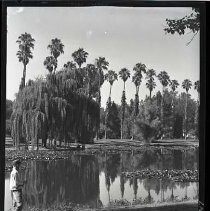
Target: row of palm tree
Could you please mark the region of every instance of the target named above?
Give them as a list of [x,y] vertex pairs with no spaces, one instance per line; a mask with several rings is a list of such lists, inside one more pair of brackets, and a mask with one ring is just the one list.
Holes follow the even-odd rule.
[[[139,111],[139,89],[142,82],[143,76],[143,72],[146,76],[146,86],[149,90],[150,94],[149,93],[150,100],[151,98],[152,92],[156,86],[155,78],[153,77],[157,76],[157,77],[160,82],[162,86],[162,96],[167,86],[169,85],[173,94],[172,107],[172,111],[174,107],[174,100],[177,88],[178,88],[179,84],[177,80],[170,80],[170,78],[167,72],[166,71],[162,71],[158,74],[156,74],[156,71],[152,69],[147,70],[146,65],[145,65],[141,63],[137,63],[134,67],[133,69],[134,73],[132,77],[132,81],[135,85],[136,89],[134,104],[134,108],[133,119],[135,122],[135,119],[138,115]],[[122,110],[121,113],[121,140],[123,137],[123,128],[125,109],[126,99],[125,88],[125,84],[128,79],[131,75],[129,70],[126,68],[122,68],[119,72],[119,76],[123,81],[123,90],[121,102],[121,106]],[[188,93],[192,86],[192,82],[188,79],[186,79],[182,82],[182,86],[186,91],[186,96],[185,113],[184,124],[186,128],[187,114]],[[110,85],[110,90],[112,86],[114,81],[117,80],[117,76],[115,72],[113,71],[107,73],[107,81],[109,81]],[[200,86],[199,81],[195,81],[194,86],[195,90],[197,90],[199,96],[200,89]],[[163,96],[161,99],[161,122],[163,125],[163,117],[164,119],[163,110]],[[111,91],[110,91],[109,100],[111,99]],[[186,137],[187,133],[185,131],[185,139]]]
[[[111,103],[111,94],[113,83],[117,80],[118,76],[123,80],[123,89],[121,103],[122,101],[121,110],[121,140],[123,137],[123,130],[125,110],[126,100],[126,89],[125,85],[127,80],[131,77],[130,71],[126,68],[121,69],[118,74],[112,70],[108,70],[109,63],[104,57],[100,57],[96,59],[94,64],[88,64],[82,68],[82,66],[86,61],[88,54],[83,48],[79,48],[78,50],[72,53],[72,57],[74,61],[68,61],[67,64],[64,64],[64,69],[74,71],[74,77],[79,84],[87,84],[85,91],[90,98],[91,94],[91,88],[95,87],[95,93],[91,95],[96,98],[96,100],[101,108],[101,87],[104,82],[104,79],[110,83],[110,90],[108,99]],[[146,86],[149,90],[149,94],[150,100],[152,96],[152,92],[157,85],[155,81],[156,76],[160,82],[162,86],[162,95],[169,84],[174,97],[175,97],[177,86],[178,88],[179,84],[177,80],[171,80],[167,72],[162,70],[158,75],[154,69],[148,69],[145,64],[139,62],[135,65],[133,69],[134,73],[132,77],[132,81],[135,85],[136,89],[134,101],[134,105],[133,120],[135,120],[139,113],[139,92],[143,77],[145,75],[146,82]],[[19,50],[17,54],[19,61],[23,63],[24,68],[20,87],[22,90],[25,86],[26,66],[33,57],[32,53],[32,49],[34,49],[34,40],[30,34],[26,33],[18,37],[17,43],[19,44]],[[45,58],[44,65],[50,74],[55,74],[57,69],[58,63],[58,57],[64,53],[64,46],[60,39],[56,38],[51,40],[51,42],[47,47],[50,51],[50,56]],[[185,116],[184,120],[186,126],[187,117],[187,113],[188,93],[192,86],[192,82],[188,79],[185,79],[182,84],[182,87],[186,90],[186,94]],[[163,124],[163,96],[161,99],[161,121]],[[194,88],[199,92],[199,81],[194,82]],[[172,100],[172,107],[174,107],[174,104]],[[104,71],[108,72],[104,75]]]

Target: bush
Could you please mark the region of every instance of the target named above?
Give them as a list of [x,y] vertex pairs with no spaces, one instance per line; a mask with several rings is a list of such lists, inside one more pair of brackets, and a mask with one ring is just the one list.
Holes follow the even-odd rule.
[[6,129],[5,134],[11,136],[11,121],[10,120],[6,120]]

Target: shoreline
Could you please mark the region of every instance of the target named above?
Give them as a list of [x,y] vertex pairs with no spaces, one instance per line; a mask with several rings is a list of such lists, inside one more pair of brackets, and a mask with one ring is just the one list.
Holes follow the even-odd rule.
[[[198,209],[198,200],[190,200],[192,201],[176,202],[166,202],[151,204],[138,205],[124,206],[115,207],[109,206],[102,208],[84,208],[86,207],[81,208],[76,205],[71,204],[58,207],[53,207],[53,209],[55,211],[63,210],[82,211],[126,211],[124,210],[131,211],[138,211],[136,210],[145,211],[174,211],[174,209],[177,211],[183,211],[181,210],[190,211],[197,211]],[[32,208],[28,211],[48,211],[52,208],[42,210],[38,208]]]
[[[198,201],[194,200],[193,201],[181,202],[168,202],[152,204],[141,205],[137,205],[130,207],[118,207],[114,208],[114,207],[98,209],[93,209],[96,211],[104,211],[108,210],[117,211],[132,210],[132,211],[136,210],[147,211],[170,211],[170,209],[174,209],[175,206],[176,208],[176,210],[182,211],[180,210],[190,211],[197,211],[198,209]],[[86,209],[88,210],[83,210],[86,211],[91,209]]]
[[96,141],[92,144],[85,144],[85,148],[77,148],[75,143],[73,143],[68,146],[58,146],[55,148],[45,148],[39,145],[39,150],[34,149],[32,150],[26,150],[24,145],[20,146],[20,150],[16,150],[11,144],[5,143],[5,162],[12,161],[16,159],[29,160],[49,160],[62,159],[66,159],[73,154],[89,155],[100,154],[109,153],[107,154],[116,153],[124,153],[122,152],[131,153],[136,153],[143,152],[149,150],[161,150],[161,153],[165,153],[165,151],[170,150],[179,150],[183,151],[194,150],[199,149],[199,141],[193,141],[181,140],[177,141],[171,140],[169,141],[146,144],[135,140],[126,140],[128,139],[121,140],[111,139],[103,140],[105,139]]

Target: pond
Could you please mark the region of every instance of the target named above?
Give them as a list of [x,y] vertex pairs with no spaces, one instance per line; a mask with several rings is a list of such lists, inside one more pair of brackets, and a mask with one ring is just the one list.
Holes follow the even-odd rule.
[[[151,150],[135,153],[124,152],[116,154],[103,153],[99,155],[84,155],[73,153],[69,159],[53,161],[30,161],[23,164],[28,166],[21,173],[21,177],[27,180],[25,187],[23,188],[24,210],[29,210],[29,208],[38,208],[43,209],[55,207],[65,203],[77,203],[80,207],[91,208],[109,207],[125,205],[150,204],[168,202],[173,202],[194,201],[198,200],[198,182],[175,182],[153,178],[140,179],[135,177],[131,178],[124,177],[121,173],[127,171],[129,172],[146,169],[156,170],[157,169],[162,170],[167,169],[182,170],[187,169],[194,170],[198,170],[198,149],[185,151],[177,150]],[[9,190],[9,173],[5,173],[5,211],[8,211],[11,207],[11,194]]]

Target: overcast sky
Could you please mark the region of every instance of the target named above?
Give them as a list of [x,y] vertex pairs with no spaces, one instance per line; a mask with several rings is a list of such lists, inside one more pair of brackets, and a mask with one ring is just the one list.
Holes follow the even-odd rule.
[[[141,7],[137,8],[109,7],[86,7],[60,8],[56,7],[52,8],[48,7],[10,7],[7,12],[7,24],[8,28],[7,45],[7,99],[13,100],[18,89],[22,75],[23,69],[23,65],[18,60],[16,53],[18,49],[17,38],[22,33],[30,33],[35,40],[35,47],[33,53],[34,57],[27,66],[26,81],[29,79],[34,79],[38,76],[44,76],[48,73],[43,64],[44,59],[50,54],[47,46],[53,38],[60,38],[64,45],[64,53],[58,59],[58,71],[68,61],[72,60],[71,54],[80,47],[89,53],[87,63],[93,63],[96,57],[105,57],[110,64],[109,69],[119,72],[121,68],[126,67],[133,73],[133,68],[135,64],[140,62],[153,69],[158,73],[161,71],[167,71],[171,79],[176,79],[181,84],[184,79],[189,78],[193,83],[199,79],[200,66],[199,43],[199,33],[188,47],[185,43],[189,42],[193,35],[192,32],[183,36],[166,34],[163,30],[166,18],[177,18],[182,17],[191,12],[191,8],[151,8]],[[113,85],[112,98],[117,104],[120,104],[123,85],[123,81],[119,78]],[[126,93],[127,103],[135,94],[135,87],[130,78],[126,83]],[[109,92],[109,85],[106,81],[102,87],[102,105],[104,108]],[[145,86],[145,80],[143,80],[139,95],[140,99],[144,99],[145,95],[149,95],[149,91]],[[190,93],[195,99],[197,96],[195,90],[191,88]],[[160,88],[160,84],[157,80],[157,86],[153,93],[156,93]],[[180,85],[179,92],[184,91]]]

